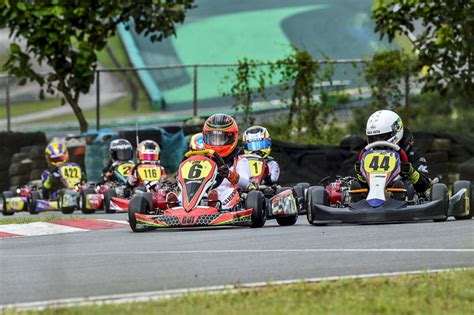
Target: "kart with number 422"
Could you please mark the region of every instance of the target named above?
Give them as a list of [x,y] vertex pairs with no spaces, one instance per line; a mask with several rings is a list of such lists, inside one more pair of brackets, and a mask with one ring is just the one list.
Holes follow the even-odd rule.
[[263,227],[266,221],[266,198],[260,190],[252,190],[247,193],[241,191],[236,187],[235,203],[231,209],[222,210],[220,200],[209,199],[209,194],[214,187],[218,187],[224,178],[218,174],[218,168],[226,165],[220,155],[212,150],[190,152],[186,154],[187,159],[180,164],[178,172],[178,185],[181,197],[181,206],[177,199],[171,201],[167,195],[166,202],[156,207],[152,202],[151,193],[145,193],[134,196],[130,203],[128,215],[131,229],[135,232],[141,232],[159,228],[235,225],[245,225],[255,228]]
[[325,186],[316,186],[308,188],[307,199],[308,206],[307,217],[309,223],[315,225],[325,225],[329,223],[360,223],[393,222],[423,220],[445,221],[449,216],[453,216],[457,219],[467,219],[472,218],[472,190],[470,181],[458,181],[454,183],[452,196],[449,197],[447,185],[440,183],[432,183],[429,195],[416,193],[411,183],[407,180],[400,180],[400,172],[402,163],[408,163],[407,155],[399,146],[383,141],[379,141],[367,145],[361,155],[361,163],[360,170],[367,182],[368,188],[350,189],[352,178],[339,178]]

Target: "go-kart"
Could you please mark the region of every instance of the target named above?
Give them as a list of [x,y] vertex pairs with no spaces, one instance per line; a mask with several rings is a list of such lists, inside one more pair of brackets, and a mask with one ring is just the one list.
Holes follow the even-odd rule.
[[31,192],[28,198],[28,209],[31,214],[37,214],[40,212],[47,211],[60,210],[65,214],[72,214],[79,206],[79,198],[80,194],[83,189],[81,185],[83,180],[82,171],[79,165],[75,163],[69,162],[57,167],[52,173],[54,180],[59,188],[50,194],[49,198],[45,198],[40,190],[31,191]]
[[119,194],[119,190],[115,195],[113,191],[109,191],[108,195],[104,195],[104,202],[108,205],[111,210],[128,211],[130,202],[132,197],[137,194],[146,193],[147,198],[150,198],[155,206],[164,208],[164,202],[167,192],[173,188],[169,183],[164,181],[161,172],[161,167],[153,164],[141,164],[137,166],[137,180],[143,184],[133,189],[133,193],[128,190],[124,190],[122,194]]
[[83,213],[88,214],[93,213],[97,210],[105,210],[106,213],[114,213],[117,211],[127,211],[128,202],[124,208],[114,203],[113,198],[120,198],[125,199],[130,197],[130,189],[127,188],[127,177],[130,173],[130,171],[134,166],[134,164],[129,162],[116,165],[113,170],[114,180],[102,184],[95,187],[91,187],[84,189],[81,193],[80,204],[80,208]]
[[432,184],[429,196],[416,193],[410,182],[400,180],[400,172],[402,163],[408,163],[407,155],[399,146],[383,141],[379,141],[367,145],[360,155],[360,170],[367,182],[369,188],[351,189],[351,182],[356,180],[350,177],[339,178],[325,186],[313,186],[308,189],[307,198],[308,207],[307,218],[309,223],[315,225],[325,225],[329,223],[368,223],[423,220],[445,221],[450,215],[458,219],[472,218],[472,209],[471,202],[472,192],[471,183],[467,181],[459,181],[454,184],[453,194],[449,198],[447,185],[440,183]]
[[304,200],[304,187],[296,191],[288,187],[282,187],[278,185],[266,185],[262,184],[268,168],[267,161],[260,156],[255,154],[244,154],[238,158],[245,158],[249,164],[251,172],[251,176],[250,180],[257,189],[262,192],[266,200],[266,212],[267,219],[275,219],[279,225],[294,225],[298,218],[298,213],[303,210]]
[[220,201],[209,199],[208,194],[214,187],[218,187],[224,178],[218,175],[218,168],[226,164],[220,155],[212,150],[205,150],[201,151],[193,151],[186,153],[187,159],[180,164],[178,172],[178,186],[181,193],[182,205],[179,205],[178,199],[172,200],[168,198],[161,202],[154,203],[151,193],[138,194],[132,198],[129,208],[128,217],[131,229],[135,232],[142,232],[157,228],[180,227],[217,226],[228,225],[245,225],[255,228],[263,227],[266,221],[266,199],[261,191],[253,190],[246,194],[241,192],[236,188],[235,203],[232,209],[226,210],[221,209]]
[[34,186],[25,185],[17,188],[15,192],[7,191],[2,192],[2,204],[3,202],[2,214],[5,216],[13,215],[15,212],[28,211],[28,199],[32,191],[37,188]]

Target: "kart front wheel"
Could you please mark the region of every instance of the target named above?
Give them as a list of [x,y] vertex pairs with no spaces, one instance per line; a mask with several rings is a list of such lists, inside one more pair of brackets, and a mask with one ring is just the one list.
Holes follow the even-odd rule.
[[325,188],[321,186],[315,186],[308,189],[307,215],[307,219],[310,224],[318,226],[327,225],[324,223],[315,223],[316,215],[316,210],[314,205],[322,205],[329,206],[329,199],[328,194]]
[[129,224],[133,232],[143,232],[151,230],[151,227],[145,226],[139,223],[138,222],[135,216],[136,213],[143,214],[148,214],[151,210],[151,206],[148,201],[145,197],[140,195],[135,195],[131,200],[129,204],[128,214]]
[[30,214],[35,215],[39,213],[36,208],[37,208],[37,200],[42,198],[39,192],[37,191],[32,191],[29,198],[28,206],[28,210]]
[[104,209],[106,213],[115,213],[116,211],[115,209],[111,209],[111,202],[113,197],[117,197],[117,193],[116,193],[115,189],[110,189],[104,192]]
[[297,222],[298,218],[298,216],[296,215],[292,216],[284,217],[277,217],[276,219],[277,223],[281,226],[289,226],[293,225]]
[[261,191],[254,190],[249,192],[246,199],[246,208],[248,209],[252,208],[253,209],[251,217],[252,221],[250,226],[253,228],[258,228],[263,227],[266,221],[266,212],[265,197]]
[[465,213],[462,215],[458,216],[454,216],[456,220],[467,220],[472,219],[473,215],[472,202],[472,185],[470,181],[467,181],[464,180],[460,181],[456,181],[453,186],[453,195],[454,195],[462,189],[466,189],[465,195]]
[[9,216],[14,214],[14,212],[7,211],[7,199],[10,198],[14,197],[14,193],[9,191],[6,191],[2,193],[2,200],[3,204],[2,213],[4,216]]
[[306,194],[307,190],[310,186],[309,183],[299,183],[294,186],[294,190],[296,194],[297,199],[297,203],[299,207],[300,211],[299,213],[302,214],[306,213],[307,209],[307,199]]
[[87,206],[87,201],[88,195],[93,194],[95,194],[95,190],[91,188],[86,188],[88,189],[83,190],[79,198],[80,198],[80,208],[83,214],[91,214],[95,213],[95,210],[93,209],[89,209]]
[[432,221],[437,222],[442,222],[447,220],[448,218],[449,202],[448,189],[446,185],[441,183],[437,183],[432,185],[430,195],[430,200],[433,201],[438,200],[442,200],[442,205],[445,210],[445,213],[443,217],[438,219],[435,219]]
[[63,205],[64,197],[65,192],[61,192],[59,193],[58,194],[58,206],[62,213],[65,214],[71,214],[74,212],[75,208],[74,206],[65,206]]

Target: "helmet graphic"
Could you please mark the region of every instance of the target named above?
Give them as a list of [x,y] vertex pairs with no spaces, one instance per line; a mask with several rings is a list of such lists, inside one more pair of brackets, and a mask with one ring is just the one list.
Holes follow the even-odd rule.
[[46,160],[50,166],[52,166],[56,167],[68,161],[69,157],[69,156],[66,145],[56,142],[52,142],[46,147],[45,152],[45,156]]
[[145,163],[156,164],[159,162],[160,147],[159,146],[155,141],[149,140],[145,140],[141,142],[138,145],[136,153],[137,158],[137,162],[141,163]]
[[369,144],[376,141],[385,141],[390,142],[394,144],[398,144],[401,140],[403,136],[403,123],[399,115],[392,111],[388,110],[379,110],[372,114],[367,121],[366,130],[367,140]]
[[128,140],[124,139],[116,139],[111,142],[109,148],[109,154],[110,158],[114,161],[129,161],[133,159],[133,149],[131,144]]
[[212,149],[224,157],[228,156],[235,148],[238,142],[238,126],[234,119],[230,115],[224,114],[214,114],[207,119],[204,125],[203,132],[204,149]]
[[268,131],[265,127],[257,126],[252,126],[245,131],[243,135],[244,150],[246,154],[251,154],[251,153],[260,155],[264,158],[268,157],[271,151],[271,139],[270,135]]
[[196,151],[204,150],[203,136],[202,133],[198,133],[196,134],[195,134],[191,137],[189,145],[189,150]]

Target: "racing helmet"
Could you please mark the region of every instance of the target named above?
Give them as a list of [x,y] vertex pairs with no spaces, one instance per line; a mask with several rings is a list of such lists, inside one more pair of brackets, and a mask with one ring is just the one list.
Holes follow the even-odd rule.
[[366,130],[367,139],[368,143],[372,143],[376,141],[385,141],[390,142],[394,144],[398,144],[401,140],[403,136],[404,129],[402,120],[399,115],[394,112],[390,110],[379,110],[372,114],[367,121]]
[[123,162],[132,160],[133,158],[133,149],[131,144],[128,140],[124,139],[116,139],[111,142],[109,148],[109,156],[112,161],[123,161]]
[[48,145],[45,150],[45,157],[48,164],[55,167],[67,162],[69,160],[69,156],[68,151],[66,145],[63,144],[58,142],[53,142],[49,144]]
[[137,161],[138,163],[142,163],[157,164],[159,161],[160,148],[158,144],[154,141],[150,140],[145,140],[141,142],[138,145],[136,152]]
[[252,153],[260,155],[264,158],[268,157],[271,151],[271,139],[270,135],[268,131],[265,127],[259,126],[252,126],[245,131],[243,135],[244,150],[247,155]]
[[203,128],[203,141],[205,149],[211,149],[219,153],[222,157],[226,157],[233,152],[238,142],[238,127],[234,118],[226,114],[214,114],[207,119]]
[[203,135],[202,133],[196,133],[191,137],[189,145],[189,150],[193,151],[197,151],[204,150]]

